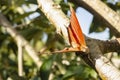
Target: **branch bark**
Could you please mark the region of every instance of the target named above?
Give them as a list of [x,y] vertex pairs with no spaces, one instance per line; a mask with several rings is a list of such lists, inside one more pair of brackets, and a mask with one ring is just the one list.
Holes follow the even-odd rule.
[[78,5],[82,6],[83,7],[92,13],[93,13],[94,16],[101,21],[108,27],[110,28],[110,29],[116,37],[120,37],[120,15],[118,14],[104,3],[100,0],[74,0],[76,1],[70,0],[72,2],[77,4]]
[[87,44],[89,48],[90,51],[89,56],[91,58],[89,58],[92,63],[94,66],[100,77],[104,80],[116,80],[120,79],[120,71],[115,67],[113,65],[106,57],[104,57],[100,47],[99,46],[100,43],[98,43],[98,40],[90,39],[92,38],[87,38]]
[[119,54],[120,50],[120,41],[119,43],[120,39],[118,38],[117,38],[113,40],[107,40],[105,41],[101,40],[93,39],[95,43],[96,42],[97,43],[102,53],[105,54],[109,52],[118,52]]
[[22,43],[20,42],[17,43],[18,49],[18,74],[19,76],[23,76],[23,56]]
[[69,43],[67,30],[66,27],[68,27],[69,23],[69,19],[65,16],[67,15],[63,15],[65,14],[63,13],[60,6],[56,4],[51,0],[37,0],[38,4],[39,7],[49,20],[56,28],[57,33],[63,36],[63,38],[67,41],[65,42]]
[[22,45],[28,53],[28,54],[33,60],[37,66],[39,68],[42,64],[42,63],[37,55],[37,53],[30,45],[21,35],[17,33],[17,32],[6,18],[0,13],[0,25],[4,27],[9,34],[13,37],[13,40],[14,38],[17,43],[19,42],[23,44]]
[[[120,79],[120,74],[119,70],[112,65],[108,60],[107,58],[103,56],[103,53],[102,53],[98,43],[96,40],[86,37],[86,41],[90,51],[88,55],[84,55],[79,52],[77,52],[77,55],[82,55],[82,57],[90,66],[93,65],[95,69],[99,74],[102,79],[105,80],[113,80],[113,79],[115,80]],[[66,31],[67,31],[66,27],[67,27],[69,21],[67,20],[69,20],[61,10],[60,8],[56,7],[54,2],[51,0],[37,0],[38,2],[38,4],[40,8],[49,20],[54,24],[57,29],[57,30],[62,31],[62,33],[64,37],[65,40],[67,38],[68,41],[68,33]],[[113,72],[116,73],[114,76]],[[85,60],[88,59],[87,61]],[[58,4],[57,6],[59,6]],[[64,31],[65,28],[65,32]],[[60,29],[62,30],[59,30]],[[119,33],[119,30],[118,31]],[[108,70],[105,70],[106,69]]]
[[109,40],[101,42],[100,41],[99,47],[100,45],[100,48],[104,50],[101,50],[103,54],[104,53],[113,52],[118,52],[119,54],[120,50],[120,45],[118,41],[119,40],[116,40],[119,38],[113,40]]

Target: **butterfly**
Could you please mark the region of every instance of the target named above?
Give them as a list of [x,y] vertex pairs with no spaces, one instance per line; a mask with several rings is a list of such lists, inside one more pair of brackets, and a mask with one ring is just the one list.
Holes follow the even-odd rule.
[[62,50],[58,51],[53,52],[55,53],[59,53],[68,52],[74,52],[78,51],[87,52],[88,51],[88,47],[86,45],[85,39],[83,34],[79,23],[75,13],[72,7],[70,5],[70,10],[71,14],[70,19],[70,23],[68,27],[67,28],[68,32],[68,36],[70,45],[70,47],[67,47]]

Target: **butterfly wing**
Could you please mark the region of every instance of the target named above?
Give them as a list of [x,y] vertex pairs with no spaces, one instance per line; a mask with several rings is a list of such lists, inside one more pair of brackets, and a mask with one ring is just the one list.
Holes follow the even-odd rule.
[[[86,46],[86,45],[83,33],[82,32],[82,31],[77,18],[75,13],[72,7],[70,7],[71,14],[70,23],[72,25],[68,26],[71,28],[73,35],[76,41],[73,42],[77,42],[75,43],[80,45],[78,46]],[[71,36],[70,35],[70,39],[73,40],[73,37]],[[74,44],[70,44],[73,46],[74,48]]]
[[68,33],[69,41],[71,45],[71,46],[62,50],[58,51],[56,51],[57,53],[68,52],[81,51],[85,52],[87,48],[85,41],[84,36],[80,27],[78,20],[74,11],[72,7],[70,6],[71,15],[70,20],[70,24],[68,28]]

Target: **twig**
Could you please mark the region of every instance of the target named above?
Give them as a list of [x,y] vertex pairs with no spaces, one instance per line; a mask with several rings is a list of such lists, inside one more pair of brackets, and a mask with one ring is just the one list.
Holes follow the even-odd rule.
[[3,80],[1,73],[0,75],[0,80]]
[[32,48],[34,47],[31,47],[29,43],[27,42],[29,41],[27,41],[23,38],[24,37],[17,33],[17,32],[12,26],[8,20],[0,13],[0,25],[1,25],[6,28],[7,32],[13,37],[13,40],[14,38],[17,43],[20,42],[22,42],[22,44],[25,49],[28,53],[28,54],[33,60],[37,66],[38,67],[40,67],[42,64],[42,60],[41,62],[38,56],[37,57],[37,52]]
[[113,55],[114,52],[111,52],[107,54],[107,58],[110,60],[108,61],[112,61]]
[[115,39],[118,41],[118,42],[120,46],[120,38]]
[[21,44],[23,43],[19,42],[18,41],[17,47],[18,45],[18,72],[19,76],[23,76],[23,59],[22,46]]

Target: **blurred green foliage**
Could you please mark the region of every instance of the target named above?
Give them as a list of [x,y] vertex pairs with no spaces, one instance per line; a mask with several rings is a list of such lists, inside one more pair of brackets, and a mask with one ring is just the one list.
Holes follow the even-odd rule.
[[[49,53],[57,49],[63,49],[65,45],[64,41],[57,33],[56,35],[55,29],[52,24],[48,21],[44,14],[37,8],[37,4],[36,0],[0,0],[0,12],[4,14],[9,21],[10,21],[13,26],[25,39],[29,41],[29,42],[35,49],[37,51],[40,58],[43,62],[43,63],[40,69],[38,69],[31,58],[27,55],[26,51],[23,51],[24,55],[23,60],[24,76],[22,77],[18,76],[18,67],[17,56],[18,58],[17,51],[17,47],[16,43],[10,35],[6,32],[5,28],[1,27],[0,28],[0,79],[2,80],[6,80],[10,79],[15,80],[49,80],[47,79],[56,80],[98,80],[98,77],[94,70],[87,65],[85,63],[81,58],[77,56],[73,53],[61,54],[51,54]],[[93,20],[93,21],[92,25],[90,29],[90,33],[95,32],[99,32],[104,31],[106,27],[100,23],[98,22],[100,21]],[[68,2],[64,2],[64,0],[54,0],[56,4],[60,4],[62,9],[66,15],[69,10],[69,6],[68,3],[73,5],[75,7],[79,7],[77,6],[76,6],[72,3]],[[120,4],[119,2],[115,4],[107,3],[106,0],[103,1],[110,6],[112,8],[119,11]],[[40,54],[39,55],[39,51],[43,50],[41,49],[46,49]],[[105,27],[100,27],[100,26],[104,26]]]

